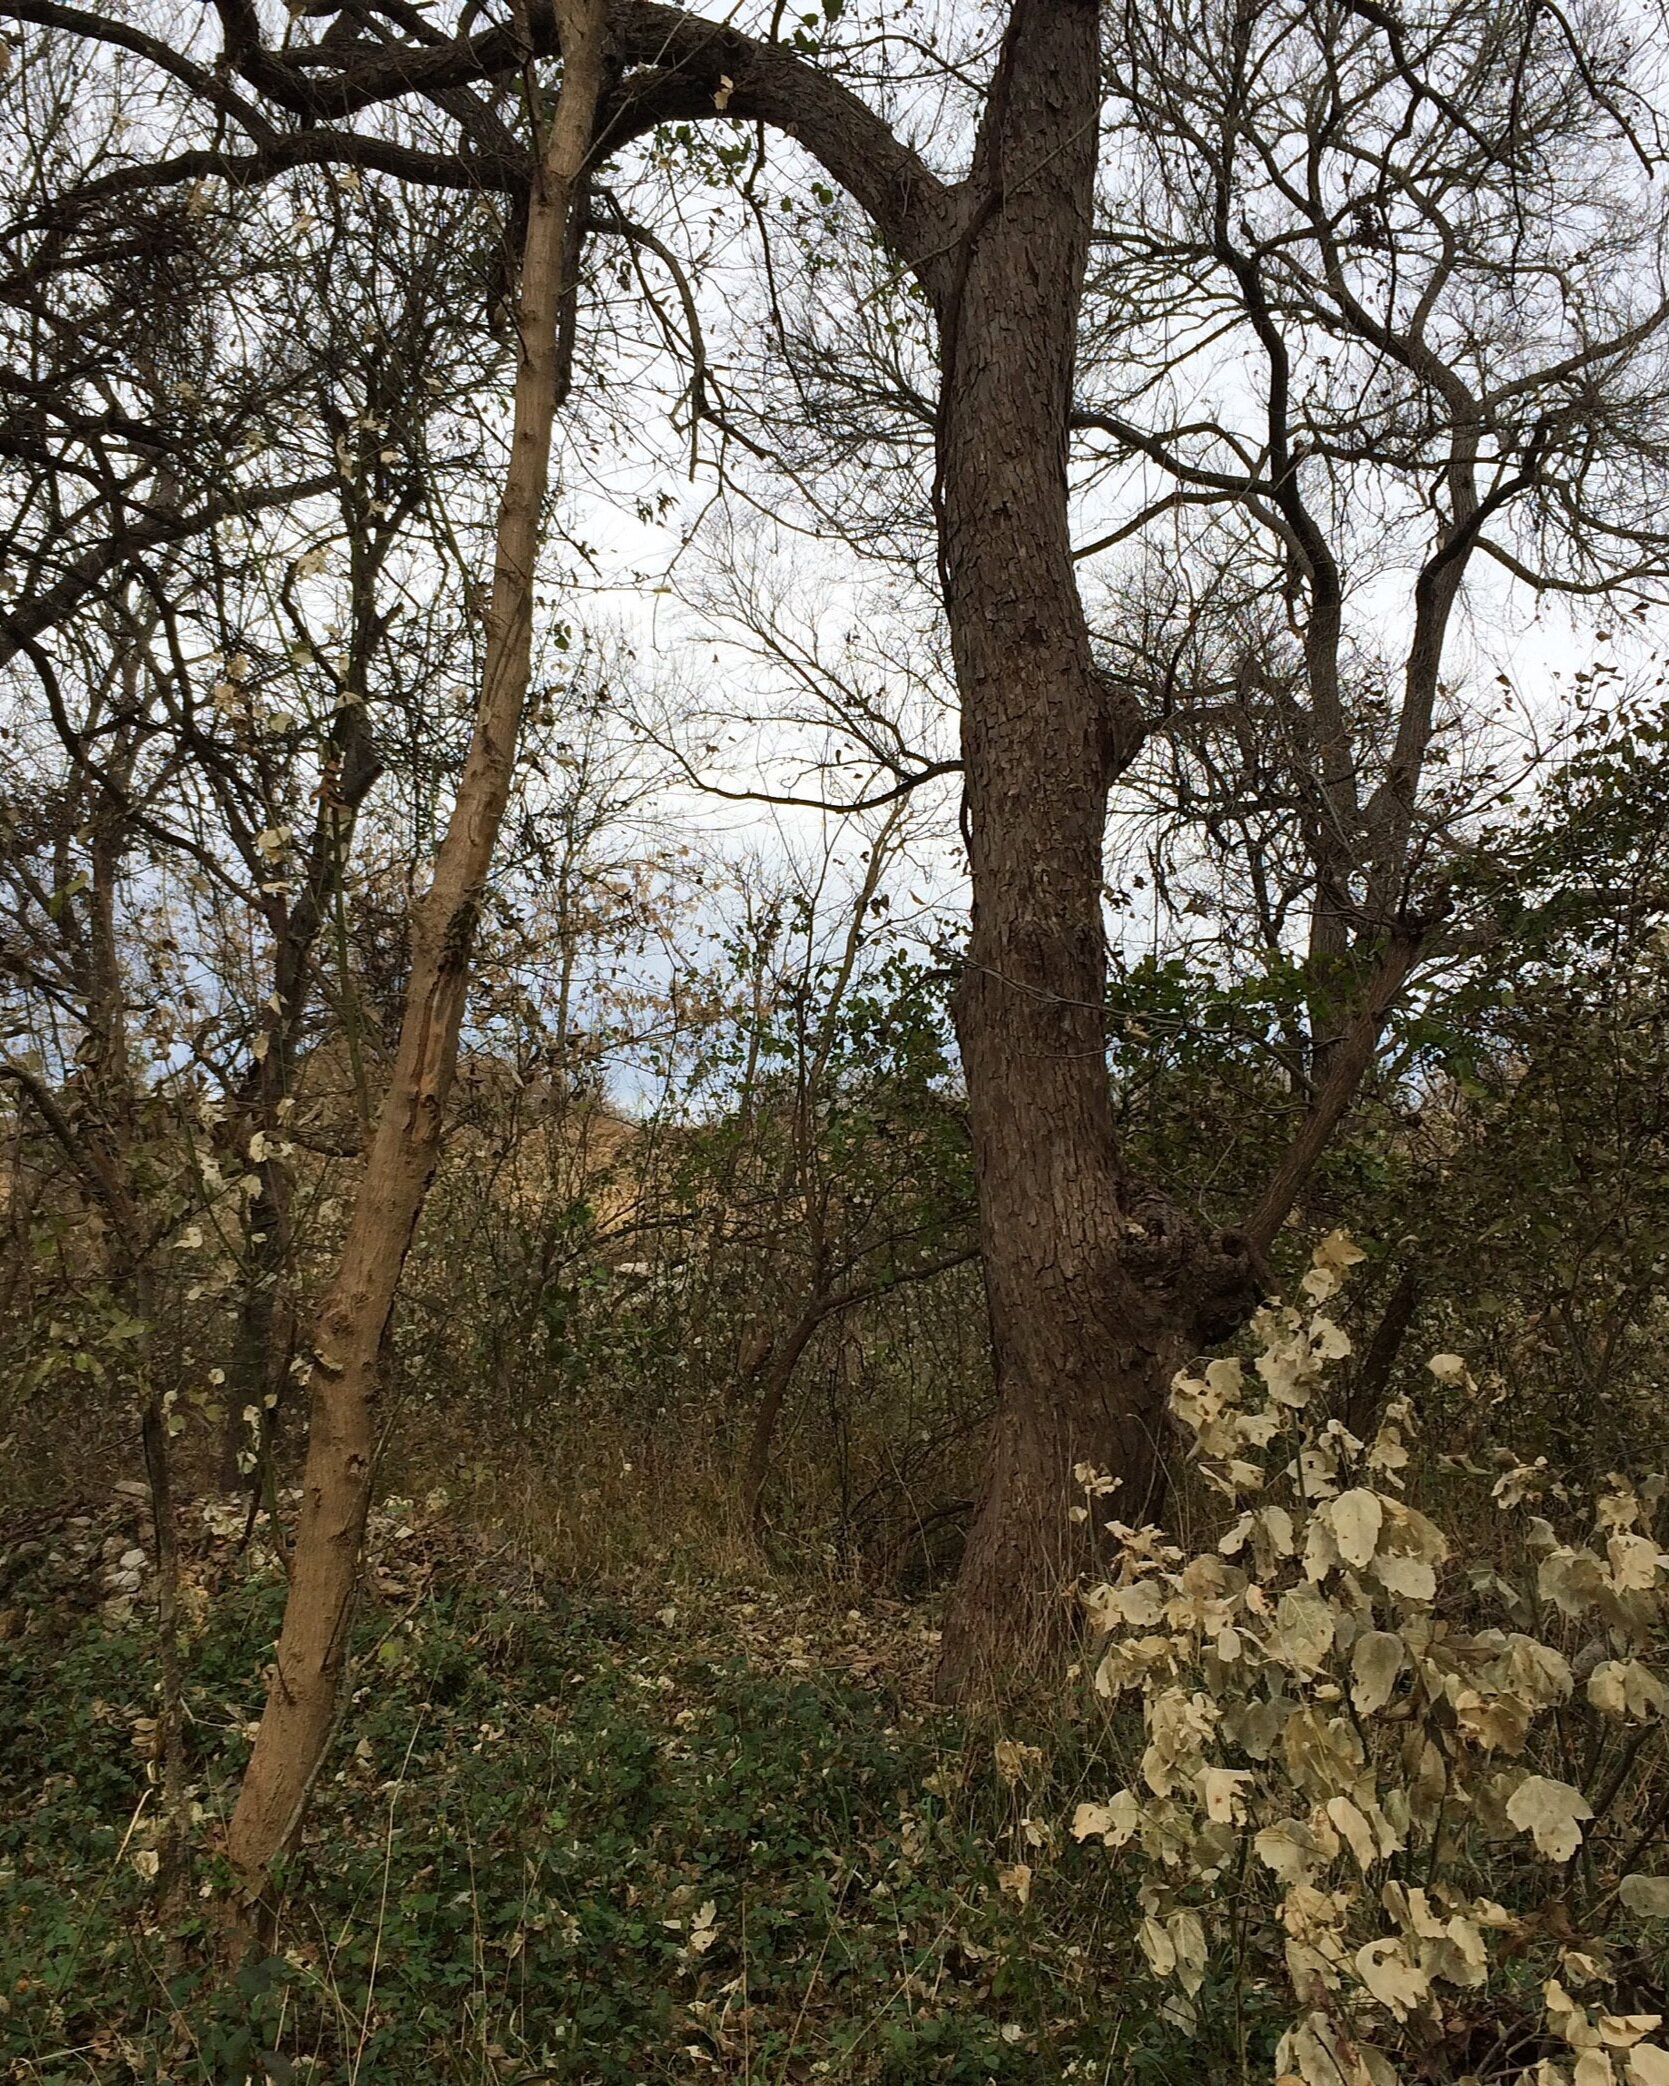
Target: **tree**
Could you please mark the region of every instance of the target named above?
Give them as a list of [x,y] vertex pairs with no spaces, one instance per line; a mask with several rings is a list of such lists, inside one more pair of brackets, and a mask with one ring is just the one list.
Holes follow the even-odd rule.
[[[1382,1308],[1393,1329],[1404,1280],[1411,1286],[1412,1358],[1464,1336],[1484,1401],[1457,1387],[1428,1394],[1453,1442],[1475,1452],[1484,1427],[1506,1430],[1525,1454],[1543,1451],[1564,1482],[1594,1482],[1641,1459],[1653,1437],[1667,1229],[1659,1151],[1665,1127],[1663,875],[1666,823],[1662,712],[1655,699],[1589,715],[1583,741],[1513,820],[1486,832],[1456,876],[1456,913],[1465,928],[1446,980],[1429,985],[1405,1025],[1400,1106],[1362,1139],[1377,1164],[1352,1196],[1379,1238],[1398,1242],[1381,1269]],[[1353,1386],[1353,1411],[1371,1419],[1372,1406]],[[1394,1353],[1368,1392],[1387,1389]]]
[[[26,784],[11,762],[0,809],[6,848],[4,966],[13,1001],[0,1075],[59,1149],[91,1219],[103,1278],[92,1327],[77,1331],[78,1357],[98,1368],[98,1348],[125,1356],[133,1388],[152,1506],[158,1570],[159,1700],[153,1742],[161,1799],[160,1877],[169,1894],[181,1886],[188,1843],[177,1617],[177,1572],[168,1413],[175,1394],[154,1347],[156,1253],[174,1227],[179,1168],[162,1157],[156,1108],[143,1083],[118,924],[147,791],[135,784],[145,747],[150,699],[144,657],[147,615],[117,616],[87,663],[85,714],[72,720],[54,669],[37,661],[71,762],[60,786],[43,793],[38,769]],[[74,1036],[74,1058],[66,1063],[62,1044]],[[16,1047],[32,1034],[48,1048]]]
[[438,1152],[469,980],[469,950],[513,774],[531,655],[534,577],[552,430],[564,378],[558,338],[573,218],[603,82],[603,15],[577,0],[563,9],[564,71],[549,115],[540,115],[537,76],[527,78],[537,144],[516,293],[519,350],[510,459],[504,483],[480,697],[471,743],[428,889],[413,915],[410,969],[395,1060],[378,1115],[335,1282],[320,1308],[310,1375],[308,1451],[289,1591],[269,1698],[227,1837],[228,1858],[251,1894],[265,1891],[272,1862],[298,1827],[331,1731],[374,1466],[376,1378],[389,1314]]
[[707,1335],[714,1294],[735,1292],[745,1269],[746,1314],[727,1342],[736,1356],[731,1401],[743,1407],[738,1500],[745,1525],[761,1527],[774,1441],[800,1366],[819,1336],[875,1301],[971,1262],[960,1114],[946,1090],[941,1020],[921,974],[900,948],[879,959],[870,944],[884,938],[891,880],[909,840],[903,801],[882,814],[862,852],[862,874],[836,899],[828,889],[836,868],[828,847],[785,882],[771,877],[749,899],[745,930],[730,945],[741,1001],[708,1052],[715,1117],[691,1136],[682,1182],[701,1247],[687,1304],[686,1339]]
[[[1137,472],[1138,509],[1107,538],[1197,509],[1216,572],[1264,569],[1263,600],[1283,604],[1293,658],[1246,641],[1224,684],[1199,690],[1231,772],[1271,766],[1297,809],[1307,858],[1307,1063],[1297,1065],[1305,1107],[1288,1147],[1237,1229],[1254,1264],[1266,1252],[1371,1064],[1380,1030],[1444,910],[1446,863],[1466,819],[1503,781],[1484,759],[1441,743],[1459,717],[1446,646],[1473,559],[1483,557],[1532,584],[1605,594],[1662,580],[1669,544],[1655,518],[1667,456],[1660,435],[1668,310],[1661,275],[1665,222],[1629,122],[1629,49],[1623,30],[1592,22],[1579,50],[1561,26],[1491,8],[1437,7],[1405,27],[1367,10],[1308,6],[1130,11],[1109,53],[1115,100],[1130,113],[1132,197],[1108,216],[1084,331],[1105,350],[1085,356],[1072,423],[1111,446],[1097,458]],[[1176,1257],[1174,1243],[1146,1287],[1152,1348],[1119,1400],[1131,1423],[1119,1458],[1085,1456],[1129,1487],[1126,1513],[1144,1508],[1164,1378],[1177,1346],[1208,1332],[1213,1278]],[[1015,1575],[1020,1552],[1004,1551],[999,1460],[953,1612],[946,1659],[982,1629],[966,1602],[970,1576],[988,1556],[993,1590]],[[1353,584],[1383,616],[1390,559],[1412,566],[1401,651],[1378,673],[1361,636],[1349,647]],[[1156,718],[1160,659],[1123,656],[1111,683]],[[963,1038],[977,1106],[978,1023]]]

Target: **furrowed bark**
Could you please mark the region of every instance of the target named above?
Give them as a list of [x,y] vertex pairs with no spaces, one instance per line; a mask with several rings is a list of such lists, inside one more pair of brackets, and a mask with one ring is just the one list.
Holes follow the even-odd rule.
[[971,935],[954,1011],[968,1086],[999,1410],[982,1493],[947,1620],[938,1685],[946,1699],[969,1699],[1060,1633],[1061,1593],[1080,1567],[1081,1538],[1068,1515],[1075,1462],[1121,1472],[1133,1515],[1146,1491],[1155,1451],[1131,1393],[1163,1328],[1138,1323],[1122,1267],[1119,1159],[1105,1057],[1105,964],[1100,895],[1109,763],[1104,698],[1073,573],[1067,511],[1067,439],[1079,297],[1087,254],[1100,113],[1098,14],[1092,0],[1017,0],[993,81],[968,187],[969,217],[940,317],[942,369],[938,452],[941,570],[961,701],[966,817],[973,889]]
[[558,331],[568,220],[590,148],[603,80],[606,14],[602,0],[558,0],[563,79],[531,187],[519,296],[519,353],[510,457],[500,508],[482,690],[471,743],[429,889],[413,910],[410,978],[392,1077],[377,1117],[338,1272],[316,1320],[308,1391],[309,1435],[290,1586],[267,1702],[228,1833],[227,1854],[250,1905],[268,1894],[272,1864],[297,1835],[332,1732],[371,1487],[378,1368],[397,1285],[436,1162],[464,1007],[475,924],[510,786],[529,672],[534,576],[553,422],[561,388]]
[[969,1094],[999,1408],[980,1502],[947,1618],[937,1685],[943,1698],[966,1701],[988,1692],[1066,1634],[1071,1585],[1093,1559],[1094,1520],[1073,1522],[1079,1464],[1119,1478],[1114,1513],[1139,1521],[1156,1501],[1163,1384],[1204,1334],[1251,1304],[1245,1254],[1233,1240],[1208,1241],[1178,1212],[1124,1177],[1106,1063],[1103,843],[1109,785],[1138,749],[1141,732],[1096,669],[1075,576],[1068,525],[1068,435],[1079,297],[1088,248],[1100,120],[1099,18],[1093,0],[1017,0],[994,79],[967,189],[968,215],[948,294],[938,299],[943,363],[938,441],[941,571],[962,706],[962,743],[974,913],[954,1010]]

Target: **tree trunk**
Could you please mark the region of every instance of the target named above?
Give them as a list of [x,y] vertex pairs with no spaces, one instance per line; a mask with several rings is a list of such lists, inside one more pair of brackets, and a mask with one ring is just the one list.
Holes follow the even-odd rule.
[[1365,1437],[1378,1427],[1388,1385],[1420,1300],[1419,1282],[1412,1267],[1403,1266],[1372,1338],[1349,1380],[1343,1422],[1354,1433]]
[[[289,1164],[273,1150],[257,1163],[249,1158],[249,1143],[258,1131],[274,1146],[283,1138],[282,1104],[291,1091],[295,1047],[318,972],[316,946],[343,888],[361,805],[382,772],[362,703],[343,704],[332,726],[326,771],[300,894],[293,908],[281,893],[269,900],[274,947],[273,990],[254,1052],[240,1082],[225,1136],[240,1172],[254,1172],[262,1185],[245,1214],[245,1262],[221,1440],[221,1489],[235,1493],[246,1484],[242,1456],[253,1450],[259,1464],[249,1488],[253,1501],[269,1478],[274,1433],[288,1399],[297,1314],[286,1289],[292,1255]],[[350,686],[367,686],[370,644],[358,633]],[[253,1431],[242,1415],[252,1406],[261,1416]],[[370,617],[362,610],[357,619],[362,630]]]
[[[253,1168],[261,1185],[245,1213],[245,1265],[229,1361],[226,1410],[221,1424],[219,1482],[223,1492],[260,1491],[261,1472],[287,1382],[293,1341],[291,1313],[279,1293],[291,1259],[284,1164],[274,1156]],[[254,1471],[246,1469],[245,1458],[255,1457]],[[244,1416],[251,1410],[257,1415],[253,1423]]]
[[[96,789],[90,836],[86,933],[81,953],[87,1022],[79,1074],[84,1132],[110,1231],[109,1279],[113,1298],[119,1298],[138,1325],[133,1347],[143,1455],[152,1506],[155,1547],[159,1684],[151,1762],[158,1787],[157,1900],[167,1913],[178,1913],[189,1882],[190,1840],[186,1780],[183,1675],[179,1633],[177,1545],[165,1399],[155,1375],[156,1317],[146,1213],[135,1167],[141,1101],[126,1028],[125,987],[119,955],[116,911],[118,886],[131,840],[130,795],[135,740],[125,732],[115,741]],[[136,709],[137,647],[121,663],[130,716]]]
[[520,342],[510,460],[501,502],[482,691],[471,743],[429,890],[413,909],[410,975],[392,1077],[377,1118],[338,1271],[315,1325],[309,1389],[309,1435],[290,1586],[267,1702],[228,1834],[227,1855],[251,1903],[265,1896],[272,1862],[296,1835],[332,1729],[372,1479],[378,1366],[398,1280],[439,1151],[443,1115],[455,1065],[476,918],[509,793],[529,669],[534,574],[552,428],[560,387],[558,324],[570,205],[589,149],[603,71],[606,12],[602,0],[558,0],[563,82],[534,174],[522,263],[518,319]]
[[946,1625],[938,1684],[946,1699],[968,1699],[1063,1635],[1066,1589],[1089,1560],[1090,1523],[1073,1523],[1074,1467],[1086,1462],[1122,1481],[1110,1511],[1138,1521],[1152,1501],[1158,1472],[1157,1396],[1225,1290],[1247,1294],[1245,1260],[1230,1243],[1209,1248],[1178,1218],[1122,1178],[1106,1064],[1102,851],[1109,782],[1139,746],[1140,726],[1117,710],[1095,667],[1075,580],[1068,527],[1067,439],[1078,303],[1088,246],[1100,110],[1098,16],[1093,0],[1017,0],[998,63],[968,185],[967,217],[950,287],[939,303],[942,362],[937,481],[942,579],[958,679],[973,906],[967,963],[954,1011],[968,1087],[999,1409],[984,1485]]
[[807,1306],[774,1351],[770,1351],[750,1430],[742,1474],[740,1503],[743,1523],[755,1535],[761,1528],[764,1491],[770,1468],[770,1454],[777,1424],[798,1364],[824,1318],[840,1308],[840,1300],[818,1296]]
[[160,1783],[157,1885],[159,1902],[170,1916],[182,1911],[190,1880],[191,1846],[185,1751],[184,1670],[180,1638],[178,1548],[166,1406],[152,1378],[152,1299],[147,1275],[140,1280],[135,1299],[147,1322],[141,1338],[141,1440],[152,1509],[155,1547],[159,1686],[152,1760]]
[[1395,930],[1385,945],[1349,1019],[1330,1048],[1328,1068],[1293,1139],[1246,1223],[1247,1237],[1259,1255],[1266,1252],[1359,1091],[1374,1058],[1384,1027],[1419,953],[1423,928],[1412,924]]

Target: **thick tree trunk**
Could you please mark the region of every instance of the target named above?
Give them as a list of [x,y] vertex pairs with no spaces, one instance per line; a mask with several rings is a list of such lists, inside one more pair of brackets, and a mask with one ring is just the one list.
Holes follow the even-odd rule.
[[968,215],[950,291],[939,300],[943,365],[938,456],[942,578],[961,698],[966,817],[973,885],[972,931],[955,1013],[970,1101],[1000,1416],[946,1629],[938,1685],[947,1699],[970,1699],[1063,1633],[1066,1588],[1087,1562],[1090,1525],[1070,1519],[1081,1462],[1120,1478],[1111,1512],[1138,1521],[1152,1501],[1158,1470],[1156,1383],[1162,1387],[1228,1289],[1245,1291],[1244,1257],[1203,1243],[1174,1213],[1147,1202],[1122,1179],[1106,1065],[1102,853],[1109,781],[1139,744],[1139,725],[1115,709],[1093,662],[1068,539],[1067,437],[1078,304],[1088,245],[1100,113],[1098,15],[1093,0],[1017,0],[993,84],[968,186]]
[[309,1435],[290,1586],[267,1703],[228,1834],[227,1855],[251,1901],[265,1894],[271,1863],[297,1832],[332,1729],[371,1486],[378,1365],[398,1280],[437,1158],[445,1104],[453,1075],[476,917],[510,788],[529,667],[534,573],[552,427],[559,391],[558,321],[570,205],[589,149],[603,75],[604,0],[558,0],[563,79],[530,197],[520,288],[520,346],[510,458],[501,507],[482,690],[474,733],[429,891],[414,909],[410,976],[392,1078],[377,1119],[338,1272],[317,1318],[309,1391]]

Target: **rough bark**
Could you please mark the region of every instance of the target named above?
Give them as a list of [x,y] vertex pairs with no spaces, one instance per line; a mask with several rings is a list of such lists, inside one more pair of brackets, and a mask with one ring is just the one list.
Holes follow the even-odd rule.
[[[946,1697],[969,1700],[1063,1634],[1073,1580],[1092,1563],[1096,1516],[1071,1521],[1080,1463],[1120,1480],[1112,1511],[1127,1521],[1154,1513],[1163,1488],[1160,1436],[1166,1384],[1190,1351],[1235,1329],[1257,1299],[1261,1258],[1362,1083],[1419,941],[1399,924],[1358,1001],[1320,1008],[1312,1105],[1242,1234],[1210,1238],[1122,1171],[1105,1068],[1102,846],[1108,785],[1140,739],[1095,674],[1068,542],[1067,448],[1078,301],[1092,216],[1100,94],[1096,11],[1083,0],[1017,0],[987,100],[947,288],[934,296],[941,337],[938,479],[941,569],[959,688],[973,911],[967,966],[955,1010],[970,1099],[999,1406],[988,1469],[946,1626],[938,1685]],[[1317,604],[1307,647],[1318,726],[1317,957],[1341,966],[1348,946],[1349,888],[1342,842],[1359,824],[1337,691],[1337,574],[1284,466],[1286,351],[1251,279],[1247,306],[1271,353],[1274,466]],[[1402,873],[1428,704],[1410,703],[1413,737],[1384,852]],[[1420,688],[1431,685],[1451,593],[1421,579]],[[1397,918],[1389,873],[1380,917]]]
[[476,918],[511,784],[529,668],[534,575],[553,421],[559,397],[558,327],[568,215],[590,147],[604,71],[605,13],[601,0],[564,0],[559,11],[564,73],[530,194],[518,303],[519,354],[510,457],[500,510],[483,680],[473,737],[428,891],[413,910],[410,976],[392,1077],[378,1114],[340,1265],[316,1322],[308,1390],[309,1434],[289,1593],[268,1698],[227,1838],[228,1857],[250,1902],[267,1892],[271,1864],[297,1833],[332,1730],[372,1481],[378,1367],[398,1281],[439,1151],[443,1116],[455,1066]]
[[1087,1561],[1081,1527],[1068,1518],[1080,1462],[1121,1478],[1115,1512],[1139,1520],[1159,1474],[1153,1383],[1163,1381],[1227,1300],[1231,1321],[1245,1294],[1245,1256],[1202,1239],[1177,1214],[1141,1197],[1122,1177],[1106,1063],[1102,854],[1109,782],[1139,744],[1139,726],[1115,708],[1094,663],[1073,570],[1068,524],[1067,447],[1078,301],[1088,247],[1100,112],[1098,16],[1093,0],[1017,0],[994,78],[968,185],[968,217],[940,314],[942,370],[938,457],[942,581],[961,698],[966,818],[973,887],[972,934],[954,1011],[968,1085],[999,1409],[985,1480],[945,1630],[938,1686],[947,1698],[968,1699],[1062,1632],[1064,1590]]

